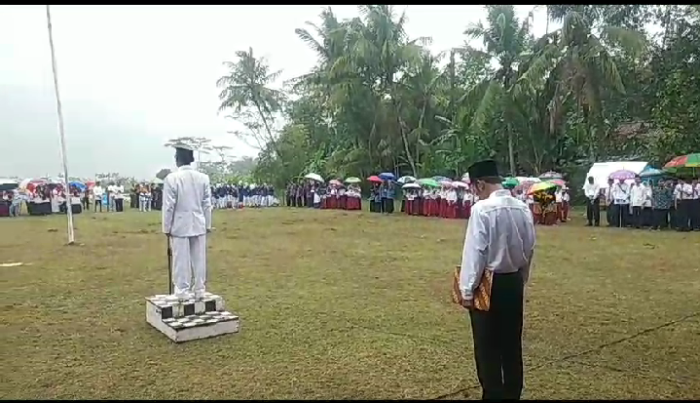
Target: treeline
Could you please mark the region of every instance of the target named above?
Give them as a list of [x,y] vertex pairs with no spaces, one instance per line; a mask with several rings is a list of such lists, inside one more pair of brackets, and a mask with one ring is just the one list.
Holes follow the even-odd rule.
[[[359,18],[339,20],[330,8],[323,11],[318,21],[296,31],[296,35],[318,54],[318,63],[309,73],[286,84],[283,91],[273,87],[279,74],[251,50],[237,52],[237,60],[227,63],[230,73],[219,80],[221,108],[247,128],[235,134],[261,149],[253,175],[260,180],[279,185],[310,171],[328,177],[365,176],[387,170],[419,177],[437,175],[460,176],[476,158],[490,156],[498,160],[508,174],[537,174],[550,170],[572,172],[576,166],[587,166],[590,162],[611,159],[643,159],[661,164],[676,155],[700,150],[700,13],[696,5],[546,5],[548,19],[561,23],[561,28],[536,38],[532,33],[531,18],[518,19],[512,5],[486,6],[487,19],[465,29],[465,46],[434,55],[426,47],[430,38],[410,38],[404,30],[407,16],[386,5],[361,5]],[[661,33],[653,36],[646,31],[650,25],[661,27]],[[477,49],[467,44],[476,38],[484,45]]]

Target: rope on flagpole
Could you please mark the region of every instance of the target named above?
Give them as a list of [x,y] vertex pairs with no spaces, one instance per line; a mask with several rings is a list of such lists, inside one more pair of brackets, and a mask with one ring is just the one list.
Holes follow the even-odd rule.
[[46,14],[47,18],[49,42],[51,54],[53,77],[55,90],[59,129],[60,153],[62,160],[62,164],[65,186],[65,190],[67,194],[66,207],[68,240],[68,244],[73,244],[75,240],[74,235],[73,219],[71,198],[69,184],[68,168],[65,141],[64,123],[63,119],[62,108],[60,97],[55,54],[51,19],[50,6],[46,4]]

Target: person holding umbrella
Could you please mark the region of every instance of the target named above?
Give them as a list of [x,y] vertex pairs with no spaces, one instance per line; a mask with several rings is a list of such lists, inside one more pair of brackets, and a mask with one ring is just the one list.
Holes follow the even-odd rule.
[[509,190],[503,188],[495,161],[485,160],[473,164],[468,170],[472,188],[480,199],[472,208],[464,243],[461,266],[457,275],[453,299],[469,310],[473,339],[477,374],[481,386],[483,400],[520,400],[523,384],[522,332],[523,322],[524,287],[529,278],[535,243],[535,231],[532,215],[526,204],[513,197]]

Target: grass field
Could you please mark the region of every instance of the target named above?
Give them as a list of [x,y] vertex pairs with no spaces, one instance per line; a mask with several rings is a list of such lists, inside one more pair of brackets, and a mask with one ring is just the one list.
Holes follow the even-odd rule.
[[[3,370],[0,375],[0,398],[50,398],[173,399],[368,398],[471,399],[480,397],[473,361],[471,335],[466,315],[449,302],[450,272],[459,261],[466,222],[460,221],[346,212],[276,209],[215,212],[215,230],[209,241],[209,290],[223,295],[230,309],[242,316],[241,334],[176,345],[145,323],[144,297],[167,291],[165,247],[158,213],[84,214],[76,217],[76,235],[80,246],[65,246],[65,217],[0,219],[0,263],[24,262],[24,266],[0,268],[0,352]],[[585,227],[578,218],[559,227],[539,227],[536,259],[527,294],[525,337],[525,398],[574,399],[635,398],[700,398],[700,235]]]

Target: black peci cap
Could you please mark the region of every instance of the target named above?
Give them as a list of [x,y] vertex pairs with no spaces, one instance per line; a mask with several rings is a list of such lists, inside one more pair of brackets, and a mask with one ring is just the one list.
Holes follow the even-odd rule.
[[486,177],[500,177],[497,166],[496,162],[490,159],[477,162],[471,165],[468,169],[468,174],[471,181]]

